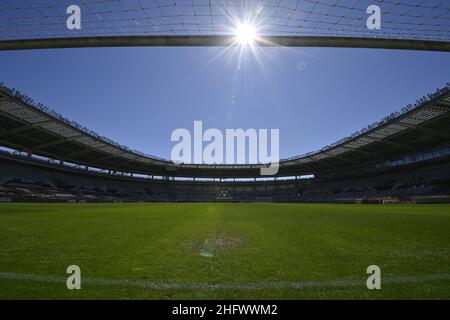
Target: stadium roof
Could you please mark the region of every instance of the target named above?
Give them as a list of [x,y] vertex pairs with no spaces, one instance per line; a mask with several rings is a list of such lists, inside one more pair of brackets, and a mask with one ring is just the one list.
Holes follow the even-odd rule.
[[[177,0],[41,0],[37,3],[32,0],[3,0],[0,6],[0,50],[8,50],[42,48],[109,46],[175,46],[226,45],[233,44],[236,26],[242,23],[252,23],[258,31],[260,45],[355,47],[450,51],[450,5],[448,1],[436,0],[411,0],[405,1],[381,0]],[[71,5],[78,5],[81,11],[81,29],[68,30],[66,23],[68,16],[67,8]],[[381,29],[368,30],[366,23],[369,16],[367,10],[372,4],[381,8]]]
[[[57,113],[39,104],[16,90],[12,90],[4,86],[0,86],[0,145],[6,147],[54,159],[90,167],[122,172],[150,175],[185,177],[214,177],[218,178],[259,177],[261,165],[217,165],[195,164],[175,164],[170,161],[132,150],[100,135],[76,123],[66,119]],[[329,170],[338,170],[348,167],[378,163],[430,149],[450,145],[450,84],[443,88],[418,100],[416,104],[405,107],[400,112],[396,112],[358,132],[318,151],[280,161],[278,176],[289,176],[307,174],[315,174]]]

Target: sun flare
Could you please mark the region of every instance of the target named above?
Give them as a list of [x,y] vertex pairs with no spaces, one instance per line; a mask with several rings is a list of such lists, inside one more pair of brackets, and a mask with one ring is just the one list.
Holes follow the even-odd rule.
[[235,36],[238,43],[243,46],[252,45],[254,44],[257,38],[257,30],[255,26],[251,24],[247,23],[243,23],[245,24],[238,24],[235,30]]

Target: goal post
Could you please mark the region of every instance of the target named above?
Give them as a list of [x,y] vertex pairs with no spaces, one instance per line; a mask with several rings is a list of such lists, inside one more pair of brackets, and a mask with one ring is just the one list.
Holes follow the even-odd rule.
[[260,46],[300,46],[375,48],[442,51],[450,51],[450,3],[446,1],[424,0],[399,1],[393,0],[362,0],[354,1],[332,0],[73,0],[69,1],[53,0],[41,0],[37,2],[29,0],[4,0],[0,6],[0,50],[11,50],[49,48],[129,46],[226,46],[235,44],[235,33],[239,25],[251,24],[257,32],[256,44]]

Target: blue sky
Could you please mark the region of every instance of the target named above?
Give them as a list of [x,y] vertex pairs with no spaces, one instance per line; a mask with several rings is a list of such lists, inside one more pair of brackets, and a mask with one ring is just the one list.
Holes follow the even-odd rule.
[[280,157],[289,157],[318,149],[354,132],[415,100],[421,96],[445,85],[450,79],[450,53],[358,49],[297,48],[259,48],[259,59],[247,48],[240,62],[237,52],[232,49],[220,55],[222,47],[199,47],[176,48],[156,48],[103,48],[20,51],[0,52],[0,80],[85,126],[120,143],[141,151],[168,158],[174,143],[170,141],[171,132],[177,128],[193,129],[193,120],[202,120],[205,128],[257,128],[280,128]]

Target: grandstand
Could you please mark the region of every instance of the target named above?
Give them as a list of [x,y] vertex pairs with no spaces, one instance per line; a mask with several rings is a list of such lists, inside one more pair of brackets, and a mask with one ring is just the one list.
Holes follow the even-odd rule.
[[[421,90],[448,82],[445,71],[450,45],[450,0],[0,0],[0,54],[5,56],[3,81],[44,94],[50,90],[61,100],[97,122],[115,118],[114,109],[121,111],[120,121],[111,121],[114,131],[150,125],[157,135],[168,121],[180,124],[192,115],[222,127],[221,123],[242,125],[249,119],[269,127],[299,126],[309,122],[294,140],[299,149],[307,137],[331,130],[321,112],[343,116],[343,108],[355,110],[351,118],[335,117],[332,125],[355,125],[349,120],[367,116],[367,109],[396,110],[356,132],[322,148],[272,163],[203,164],[177,162],[129,148],[68,118],[0,81],[0,299],[181,299],[275,300],[276,308],[280,299],[450,299],[450,260],[450,83],[420,98]],[[339,50],[345,59],[337,60],[295,49],[266,49],[290,54],[266,56],[284,72],[272,74],[258,58],[262,46],[364,48],[436,51],[415,59],[410,52],[391,52],[393,60],[379,50],[360,57],[351,50]],[[200,68],[178,67],[166,50],[150,56],[147,50],[130,50],[130,56],[102,50],[52,50],[22,54],[13,50],[136,46],[221,46],[202,56],[197,49],[177,53],[183,63],[200,60]],[[239,54],[236,65],[221,62],[213,78],[196,76],[229,50]],[[394,95],[420,97],[409,105],[379,105]],[[381,12],[381,28],[370,28],[367,22],[375,7]],[[251,54],[260,74],[249,64],[241,68],[244,50]],[[318,69],[304,70],[302,56],[313,58]],[[239,39],[243,26],[250,30],[252,41]],[[76,15],[81,26],[69,28],[69,16]],[[171,304],[157,302],[157,308],[167,308],[163,314],[170,314]],[[274,175],[261,174],[274,164],[278,169]],[[168,114],[157,113],[151,106],[165,106]],[[67,99],[80,92],[88,93],[79,99]],[[288,314],[282,304],[278,315]],[[313,122],[316,113],[321,122],[316,126]],[[228,73],[233,82],[222,82]],[[258,77],[268,82],[247,81]]]
[[[215,165],[176,163],[131,149],[67,119],[16,90],[0,85],[0,201],[110,202],[115,201],[264,201],[287,202],[447,202],[449,197],[450,113],[449,85],[426,96],[355,133],[317,151],[280,161],[278,174],[271,178],[261,178],[260,171],[267,164]],[[450,7],[447,1],[421,0],[402,1],[380,0],[342,1],[338,0],[216,0],[99,0],[79,1],[43,0],[38,3],[28,0],[4,0],[0,7],[0,50],[84,47],[129,46],[221,46],[236,45],[236,28],[241,24],[251,24],[257,33],[256,44],[262,46],[302,46],[347,47],[450,51]],[[82,28],[69,29],[65,24],[71,4],[79,6]],[[366,26],[372,4],[380,7],[383,26],[377,30]]]
[[278,174],[270,178],[261,178],[260,171],[263,164],[216,165],[175,163],[158,157],[132,150],[92,131],[35,102],[20,92],[2,85],[0,89],[0,201],[81,202],[181,201],[238,201],[368,203],[406,202],[423,203],[450,202],[450,84],[428,95],[357,132],[317,151],[280,161]]

